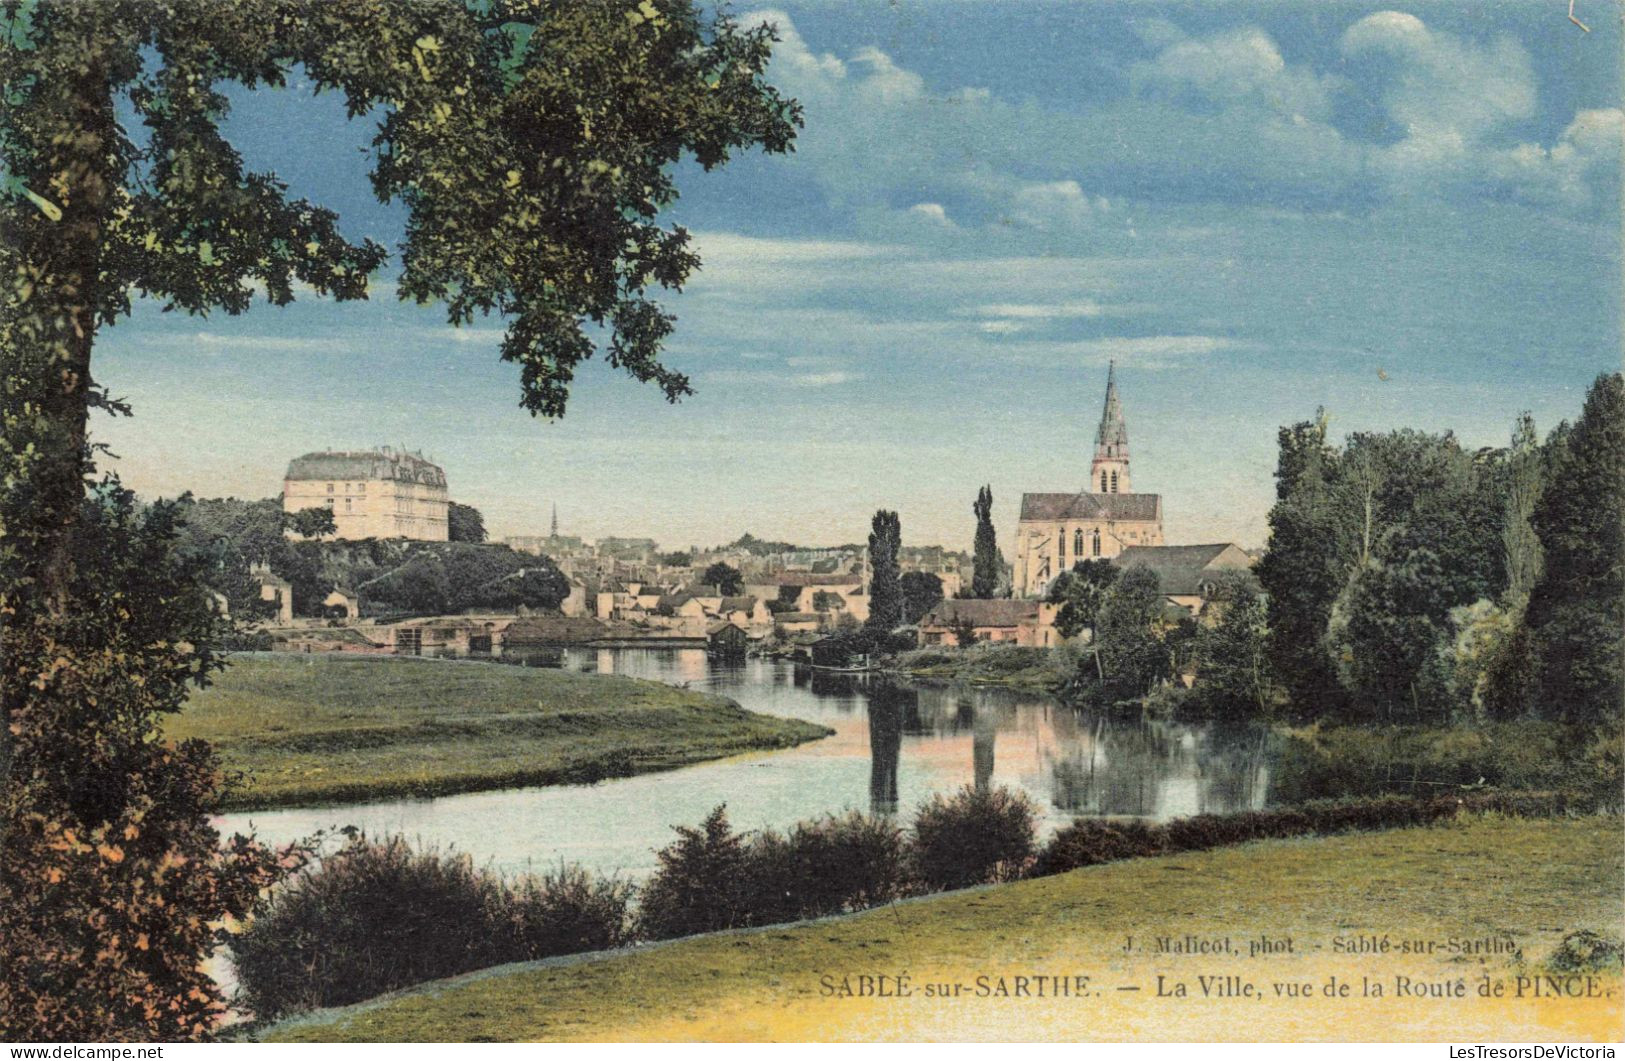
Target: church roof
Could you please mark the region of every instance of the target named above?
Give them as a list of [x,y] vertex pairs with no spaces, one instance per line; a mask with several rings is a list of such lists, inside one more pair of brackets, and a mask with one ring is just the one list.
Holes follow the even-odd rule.
[[1100,494],[1081,492],[1077,493],[1027,493],[1022,495],[1020,521],[1051,521],[1064,519],[1151,522],[1160,518],[1160,494]]

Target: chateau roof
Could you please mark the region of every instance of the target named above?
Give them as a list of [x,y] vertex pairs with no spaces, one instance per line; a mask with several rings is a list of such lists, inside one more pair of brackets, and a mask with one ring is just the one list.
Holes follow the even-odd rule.
[[[1240,547],[1229,542],[1199,545],[1171,546],[1130,546],[1110,560],[1113,565],[1125,569],[1136,564],[1144,565],[1158,574],[1163,594],[1180,596],[1201,594],[1201,583],[1212,580],[1215,573],[1224,570],[1247,570],[1251,565],[1251,560]],[[1233,550],[1235,555],[1227,555]]]
[[308,453],[295,459],[289,463],[286,479],[296,481],[321,480],[394,480],[443,487],[447,484],[442,468],[415,454],[385,449],[363,451],[325,451]]
[[1160,518],[1160,494],[1100,494],[1081,492],[1077,493],[1027,493],[1022,495],[1020,521],[1091,520],[1153,522]]
[[1015,627],[1038,616],[1039,609],[1037,601],[1011,599],[955,599],[940,601],[922,619],[919,625],[955,626],[967,620],[975,627]]

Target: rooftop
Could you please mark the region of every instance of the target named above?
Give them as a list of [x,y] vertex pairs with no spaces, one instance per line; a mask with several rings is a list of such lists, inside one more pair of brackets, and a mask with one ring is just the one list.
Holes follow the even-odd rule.
[[1050,521],[1066,519],[1151,522],[1160,518],[1160,494],[1102,494],[1079,492],[1075,493],[1027,493],[1022,495],[1020,521]]
[[353,451],[321,451],[309,453],[296,458],[289,465],[285,479],[297,481],[322,480],[394,480],[443,487],[447,486],[444,471],[418,453],[410,453],[385,447],[375,450]]

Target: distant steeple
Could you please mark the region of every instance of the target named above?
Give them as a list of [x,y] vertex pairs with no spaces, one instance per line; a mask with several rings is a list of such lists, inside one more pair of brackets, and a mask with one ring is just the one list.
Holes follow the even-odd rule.
[[552,506],[551,527],[550,536],[554,538],[558,537],[559,530],[557,506],[555,501]]
[[1107,493],[1131,493],[1129,477],[1129,453],[1126,423],[1115,379],[1115,361],[1109,364],[1106,392],[1102,415],[1097,432],[1095,454],[1092,462],[1088,492]]

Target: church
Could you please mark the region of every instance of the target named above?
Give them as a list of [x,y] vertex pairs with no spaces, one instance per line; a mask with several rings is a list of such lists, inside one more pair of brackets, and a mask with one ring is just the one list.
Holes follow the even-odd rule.
[[1069,570],[1075,562],[1088,559],[1111,559],[1128,548],[1163,545],[1161,496],[1132,492],[1127,428],[1112,363],[1109,367],[1104,407],[1097,433],[1088,482],[1076,493],[1023,493],[1016,537],[1013,590],[1018,597],[1042,596],[1058,573]]

